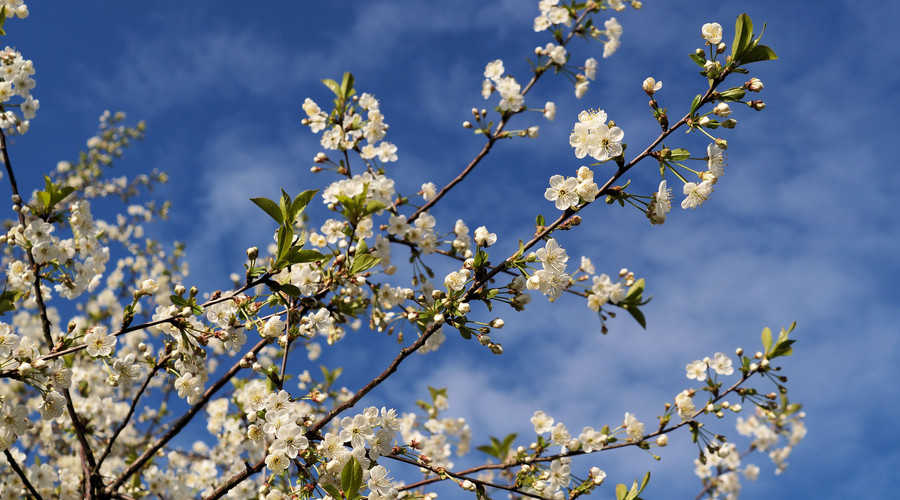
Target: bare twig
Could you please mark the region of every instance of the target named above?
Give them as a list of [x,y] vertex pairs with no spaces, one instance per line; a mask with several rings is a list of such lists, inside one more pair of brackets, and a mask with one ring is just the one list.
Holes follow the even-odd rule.
[[10,466],[24,484],[26,488],[33,497],[38,500],[42,500],[42,496],[37,491],[31,483],[24,472],[14,458],[8,449],[4,449],[4,454]]
[[158,362],[156,362],[150,372],[145,379],[142,385],[133,399],[127,414],[121,423],[113,433],[100,457],[97,461],[94,473],[99,472],[103,462],[107,457],[111,451],[114,444],[121,431],[127,426],[131,418],[134,413],[139,400],[148,386],[151,380],[162,367],[172,358],[172,353],[164,355]]

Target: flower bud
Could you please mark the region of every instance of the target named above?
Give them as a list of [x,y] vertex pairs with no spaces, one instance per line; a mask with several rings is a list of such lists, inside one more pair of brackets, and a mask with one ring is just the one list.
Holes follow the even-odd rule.
[[724,42],[720,42],[716,47],[716,51],[719,55],[720,54],[724,53],[727,47],[727,46]]
[[715,106],[713,111],[715,115],[722,117],[726,117],[731,114],[731,110],[729,105],[725,102],[720,102]]
[[539,127],[537,126],[530,126],[526,131],[527,136],[530,138],[536,138],[538,135]]
[[748,102],[748,106],[758,111],[759,111],[763,110],[766,106],[766,104],[761,100],[754,100]]
[[315,155],[314,160],[315,163],[323,163],[327,161],[328,157],[324,152],[320,152]]
[[467,120],[462,122],[462,127],[468,129],[472,128],[473,126],[471,122]]
[[182,295],[185,293],[186,289],[183,285],[180,284],[175,286],[174,291],[176,295]]
[[434,323],[439,325],[443,323],[445,319],[443,314],[439,313],[435,315],[433,319]]
[[744,88],[752,92],[760,92],[764,87],[763,82],[759,79],[755,77],[744,83]]
[[502,329],[505,324],[504,320],[501,318],[496,318],[490,322],[490,326],[493,328],[498,329]]
[[662,88],[662,81],[657,82],[653,77],[647,77],[642,84],[642,89],[650,96],[651,96]]
[[457,307],[457,311],[461,314],[466,314],[470,312],[471,308],[470,304],[467,302],[461,302]]
[[246,251],[246,252],[248,259],[253,260],[257,259],[259,251],[258,247],[254,246],[253,247],[249,247]]
[[501,345],[499,344],[494,343],[489,346],[490,349],[493,354],[499,355],[503,354],[503,349]]
[[665,447],[668,443],[668,435],[664,434],[659,436],[658,437],[656,441],[657,446],[661,447]]
[[734,129],[737,124],[737,120],[733,119],[734,118],[730,118],[720,123],[721,126],[728,129]]

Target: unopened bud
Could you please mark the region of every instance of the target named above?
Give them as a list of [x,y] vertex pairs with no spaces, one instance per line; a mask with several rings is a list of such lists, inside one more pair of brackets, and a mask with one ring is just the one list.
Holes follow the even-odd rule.
[[468,129],[473,127],[472,123],[469,121],[467,120],[462,122],[462,127]]
[[536,138],[538,135],[539,127],[537,126],[530,126],[526,131],[528,137],[531,138]]
[[182,295],[185,293],[186,289],[183,285],[179,284],[174,287],[174,291],[176,295]]
[[735,352],[737,356],[742,356],[744,351],[743,352],[743,348],[740,347],[736,349]]
[[662,447],[663,447],[667,446],[668,442],[668,435],[664,434],[659,436],[658,437],[656,441],[657,446]]
[[713,111],[715,115],[722,117],[726,117],[731,114],[731,110],[729,105],[725,102],[720,102],[715,106]]
[[763,82],[759,79],[755,77],[744,83],[744,88],[752,92],[760,92],[764,87]]
[[759,111],[763,110],[766,106],[766,104],[761,100],[754,100],[748,102],[748,106],[758,111]]
[[728,129],[734,129],[737,124],[737,120],[732,118],[730,118],[720,123],[721,126]]
[[467,302],[461,302],[457,307],[457,311],[461,314],[466,314],[470,312],[471,308],[470,304]]
[[493,328],[498,329],[502,329],[505,324],[504,320],[501,318],[496,318],[490,322],[490,326]]
[[445,318],[444,318],[443,314],[439,313],[435,315],[433,319],[434,323],[439,325],[443,323]]
[[719,54],[721,54],[725,52],[727,46],[726,45],[724,42],[720,42],[717,46],[716,48],[716,52]]
[[258,256],[259,251],[258,247],[254,246],[253,247],[249,247],[246,251],[247,257],[251,260],[255,260]]
[[323,163],[327,161],[328,157],[324,152],[320,152],[315,155],[314,160],[315,163]]
[[498,355],[504,354],[503,353],[503,349],[501,345],[499,344],[491,344],[489,347],[492,353]]

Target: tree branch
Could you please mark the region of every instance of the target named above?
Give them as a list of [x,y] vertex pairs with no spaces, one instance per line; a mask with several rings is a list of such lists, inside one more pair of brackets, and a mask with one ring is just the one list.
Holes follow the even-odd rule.
[[38,500],[42,500],[42,496],[37,491],[31,483],[8,449],[3,451],[9,465],[18,476],[26,488],[33,497]]

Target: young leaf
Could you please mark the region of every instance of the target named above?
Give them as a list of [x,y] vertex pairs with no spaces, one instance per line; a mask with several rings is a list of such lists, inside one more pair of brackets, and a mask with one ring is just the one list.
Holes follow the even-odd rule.
[[286,257],[291,246],[293,238],[293,231],[289,225],[282,225],[279,229],[277,235],[277,260],[280,262]]
[[687,150],[682,148],[679,148],[671,150],[669,158],[672,161],[682,161],[687,160],[690,156],[690,152]]
[[348,72],[344,72],[341,88],[341,95],[345,98],[350,97],[350,91],[353,87],[354,83],[354,78],[352,74]]
[[249,200],[258,206],[274,219],[279,225],[283,224],[283,219],[280,208],[278,206],[274,201],[266,198],[252,198]]
[[761,336],[762,344],[764,349],[764,353],[768,354],[771,348],[772,344],[772,335],[771,330],[766,326],[762,331]]
[[690,57],[696,64],[702,68],[705,67],[706,60],[705,57],[696,53],[692,53],[691,52]]
[[630,313],[630,314],[637,322],[642,328],[646,329],[646,320],[644,315],[636,305],[631,304],[627,304],[622,307]]
[[625,500],[625,498],[628,492],[627,486],[624,484],[620,483],[616,485],[616,487],[615,492],[617,500]]
[[741,59],[741,55],[747,48],[753,35],[753,26],[751,18],[746,13],[742,13],[736,20],[734,39],[732,45],[732,60],[736,60]]
[[773,60],[777,60],[778,58],[774,51],[770,47],[763,45],[758,45],[744,54],[742,56],[740,60],[742,64],[746,64],[755,62]]
[[703,95],[697,94],[693,100],[690,109],[690,114],[693,115],[700,105],[701,100]]
[[291,217],[294,218],[307,206],[318,191],[319,190],[306,190],[297,195],[291,203],[290,212]]
[[322,83],[332,91],[336,96],[340,97],[341,93],[340,87],[337,82],[331,79],[322,79]]
[[356,496],[362,483],[362,469],[355,457],[351,457],[350,459],[344,467],[341,474],[341,488],[347,498],[352,498]]
[[286,260],[292,264],[306,263],[322,261],[327,259],[331,256],[320,253],[314,250],[294,248],[289,252]]
[[353,275],[363,272],[377,265],[380,260],[380,258],[370,254],[359,254],[355,256],[350,268],[350,274]]

